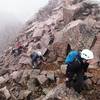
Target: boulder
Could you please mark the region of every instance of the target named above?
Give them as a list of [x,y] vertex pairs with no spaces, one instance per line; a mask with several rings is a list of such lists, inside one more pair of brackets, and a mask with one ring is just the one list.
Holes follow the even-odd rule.
[[54,43],[61,42],[63,42],[63,32],[59,31],[61,32],[55,32],[54,35],[55,39],[54,37]]
[[61,65],[61,67],[60,68],[62,73],[65,74],[66,74],[67,66],[67,64],[63,65],[65,64]]
[[27,56],[22,56],[20,60],[19,59],[19,64],[27,65],[32,66],[31,62],[31,58]]
[[47,76],[48,71],[44,70],[39,74]]
[[55,75],[54,71],[48,71],[47,74],[47,78],[53,81],[55,81]]
[[6,82],[9,81],[10,78],[8,73],[3,76],[5,78]]
[[43,35],[43,29],[42,29],[38,27],[38,28],[35,29],[32,37],[34,38],[35,37],[41,36],[40,37]]
[[64,59],[65,58],[67,53],[68,53],[68,50],[69,52],[71,48],[70,48],[68,43],[66,42],[57,42],[53,44],[53,48],[58,58],[59,57],[60,57]]
[[72,89],[70,89],[66,88],[65,84],[60,84],[48,92],[48,94],[42,99],[45,100],[69,100],[70,97],[70,100],[85,100],[82,95],[77,96],[77,93]]
[[0,92],[0,99],[2,100],[6,100],[6,98],[4,94],[5,93]]
[[29,70],[27,69],[23,71],[23,74],[21,74],[23,79],[31,76],[32,70]]
[[9,69],[3,68],[1,68],[0,71],[0,76],[1,76],[9,72]]
[[41,42],[41,47],[47,48],[50,42],[50,36],[48,34],[44,34],[44,35],[41,39],[40,44]]
[[79,13],[80,9],[83,7],[81,3],[77,3],[79,4],[72,5],[68,5],[63,8],[63,15],[65,23],[67,24],[72,20],[74,19],[76,14]]
[[37,87],[41,86],[40,85],[39,81],[35,78],[31,78],[33,79],[29,79],[26,84],[27,84],[28,90],[30,91],[34,91],[38,88]]
[[23,73],[23,70],[19,70],[21,71],[15,71],[12,73],[10,75],[11,78],[17,81],[18,80],[20,79]]
[[47,58],[47,62],[50,63],[56,61],[57,57],[57,56],[54,50],[50,50],[49,48],[50,51]]
[[95,37],[94,44],[93,46],[92,44],[92,50],[95,56],[95,60],[96,58],[99,62],[100,60],[100,33],[97,33],[99,34]]
[[95,27],[98,29],[100,29],[100,21],[98,21],[95,23]]
[[32,70],[32,72],[30,74],[30,79],[34,78],[38,75],[40,74],[40,69],[36,69]]
[[48,79],[45,75],[39,75],[38,74],[37,79],[39,82],[39,83],[43,85]]
[[48,94],[50,90],[51,89],[45,88],[43,88],[43,92],[44,94]]
[[27,98],[31,93],[31,91],[27,90],[21,90],[19,94],[18,100],[19,99],[20,100],[27,99]]
[[10,93],[6,86],[2,88],[1,87],[0,92],[3,92],[7,100],[11,97]]
[[6,81],[6,79],[5,78],[1,76],[0,79],[0,85],[5,83]]
[[63,32],[63,36],[65,42],[66,40],[70,45],[72,49],[76,49],[77,51],[77,49],[90,48],[95,37],[95,34],[89,29],[88,28],[86,24],[81,20],[76,20],[71,22],[63,29],[64,34]]
[[97,80],[97,85],[100,85],[100,79]]
[[96,20],[91,16],[88,16],[84,21],[84,22],[87,26],[89,29],[94,28],[95,24],[96,24]]

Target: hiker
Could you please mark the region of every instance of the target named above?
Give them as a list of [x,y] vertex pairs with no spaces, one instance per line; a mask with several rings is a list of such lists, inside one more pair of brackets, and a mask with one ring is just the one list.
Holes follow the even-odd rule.
[[35,67],[36,69],[39,64],[40,64],[43,59],[42,54],[40,51],[35,51],[37,52],[33,52],[31,55],[32,62],[33,68],[34,69]]
[[74,87],[75,90],[80,93],[84,85],[84,83],[83,85],[84,81],[85,75],[84,75],[86,71],[87,73],[88,66],[90,62],[91,64],[91,60],[95,57],[94,56],[92,51],[87,49],[83,49],[82,52],[76,51],[71,51],[68,55],[65,60],[65,64],[69,65],[67,67],[66,73],[68,77],[68,83],[69,87]]
[[14,54],[14,58],[15,57],[21,54],[23,49],[23,47],[20,42],[16,42],[15,48],[12,49],[12,53],[10,54]]

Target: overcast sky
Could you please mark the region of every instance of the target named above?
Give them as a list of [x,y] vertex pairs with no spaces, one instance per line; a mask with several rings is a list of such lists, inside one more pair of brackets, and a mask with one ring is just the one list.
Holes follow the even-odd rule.
[[34,13],[36,13],[39,9],[40,8],[44,6],[48,3],[48,0],[0,0],[0,14],[4,13],[8,13],[13,14],[17,17],[22,19],[25,20],[29,19]]

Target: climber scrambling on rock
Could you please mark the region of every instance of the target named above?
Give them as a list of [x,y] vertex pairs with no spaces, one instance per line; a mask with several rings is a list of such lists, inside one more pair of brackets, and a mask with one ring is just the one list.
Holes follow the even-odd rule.
[[[87,72],[88,66],[91,62],[91,61],[94,57],[93,52],[92,51],[87,49],[83,49],[81,52],[77,51],[71,51],[68,55],[65,60],[65,64],[68,64],[67,68],[66,73],[68,77],[68,85],[69,87],[73,87],[77,92],[81,92],[82,88],[83,90],[84,84],[84,80],[85,76],[84,73]],[[67,81],[66,84],[67,86]]]
[[32,53],[31,56],[33,68],[37,68],[37,67],[41,62],[43,60],[42,53],[40,51],[36,51]]
[[20,42],[16,42],[15,48],[12,49],[12,53],[14,56],[15,57],[21,54],[23,49],[23,47]]

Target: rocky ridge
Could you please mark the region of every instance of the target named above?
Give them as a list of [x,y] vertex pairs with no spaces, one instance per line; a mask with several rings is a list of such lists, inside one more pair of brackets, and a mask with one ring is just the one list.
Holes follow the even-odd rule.
[[[1,100],[90,100],[88,99],[95,100],[99,100],[100,98],[100,67],[99,69],[100,63],[100,52],[99,48],[100,48],[99,42],[100,24],[100,7],[96,4],[92,4],[84,0],[51,0],[48,5],[41,10],[39,12],[35,17],[27,22],[21,34],[17,39],[17,40],[21,42],[22,45],[26,47],[25,51],[20,55],[14,58],[12,54],[11,56],[11,48],[15,46],[13,45],[6,50],[4,56],[1,57],[0,62],[0,96]],[[88,48],[92,49],[94,53],[97,60],[95,64],[96,65],[91,65],[88,71],[87,76],[92,77],[85,81],[86,82],[88,86],[89,90],[84,90],[80,95],[76,93],[73,89],[68,89],[64,84],[66,79],[65,74],[64,75],[65,70],[63,66],[66,55],[72,49],[78,50],[82,50],[84,48]],[[44,56],[45,62],[44,62],[40,65],[38,69],[34,69],[33,71],[32,67],[31,60],[29,55],[36,50],[40,50]]]

